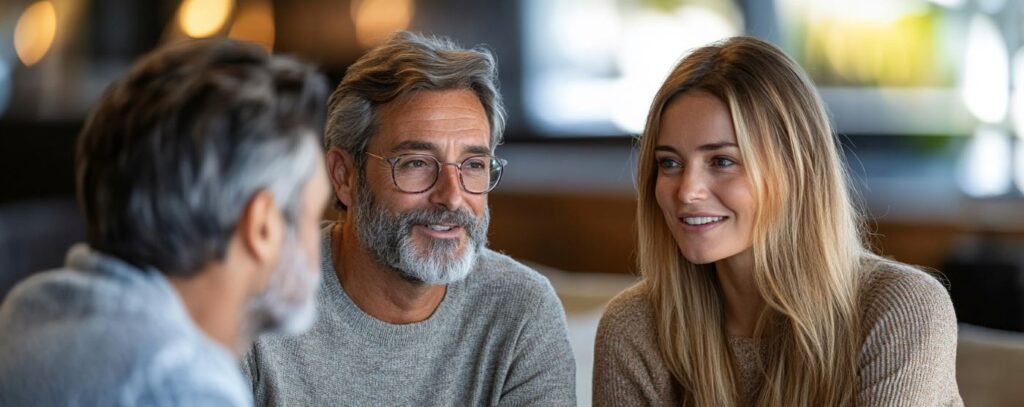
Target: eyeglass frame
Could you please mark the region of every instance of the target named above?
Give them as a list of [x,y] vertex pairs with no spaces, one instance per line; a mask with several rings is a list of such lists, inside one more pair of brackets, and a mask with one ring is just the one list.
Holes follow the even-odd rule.
[[[428,154],[414,153],[405,153],[390,157],[385,157],[369,152],[363,152],[367,155],[381,160],[389,164],[391,168],[391,177],[394,185],[400,192],[411,194],[417,194],[429,191],[436,185],[440,177],[443,166],[450,165],[455,167],[458,173],[460,186],[464,192],[475,195],[483,195],[492,191],[497,187],[508,161],[505,159],[488,154],[479,154],[467,157],[462,161],[457,163],[443,162],[436,157]],[[422,156],[431,158],[438,164],[433,182],[421,191],[407,191],[402,189],[398,184],[395,172],[397,163],[403,156]],[[497,177],[494,181],[485,191],[479,192],[472,192],[467,189],[463,178],[462,167],[468,160],[480,157],[488,157],[498,162],[501,166]]]

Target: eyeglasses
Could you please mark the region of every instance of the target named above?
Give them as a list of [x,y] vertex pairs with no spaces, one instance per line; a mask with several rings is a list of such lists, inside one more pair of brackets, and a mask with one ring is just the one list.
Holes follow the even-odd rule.
[[442,165],[454,165],[458,171],[460,182],[466,192],[474,194],[483,194],[491,191],[497,186],[507,161],[490,155],[479,155],[468,157],[460,163],[443,163],[431,155],[415,154],[404,154],[388,158],[367,152],[368,156],[380,159],[390,164],[392,169],[392,176],[395,186],[401,191],[407,193],[422,193],[432,188],[438,180]]

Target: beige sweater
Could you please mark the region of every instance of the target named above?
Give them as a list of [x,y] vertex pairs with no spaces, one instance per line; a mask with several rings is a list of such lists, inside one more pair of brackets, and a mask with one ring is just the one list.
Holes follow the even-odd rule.
[[[932,276],[911,268],[885,268],[872,273],[868,280],[861,311],[864,330],[864,343],[859,358],[859,380],[857,404],[863,406],[962,406],[955,380],[955,358],[957,339],[957,326],[953,308],[945,288]],[[681,405],[683,388],[672,378],[659,353],[652,308],[642,283],[619,294],[609,305],[600,323],[596,339],[593,396],[594,406],[646,406]],[[741,397],[749,401],[760,384],[753,341],[748,338],[733,337],[728,340],[735,357]]]

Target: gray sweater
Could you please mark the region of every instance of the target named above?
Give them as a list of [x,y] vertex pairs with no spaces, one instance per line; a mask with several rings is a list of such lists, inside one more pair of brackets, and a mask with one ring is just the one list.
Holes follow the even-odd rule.
[[18,284],[0,307],[0,406],[250,406],[252,401],[235,357],[230,351],[206,336],[191,319],[178,293],[161,273],[151,268],[139,268],[80,244],[71,248],[64,268],[37,274]]
[[313,406],[318,405],[384,406],[575,405],[575,361],[569,343],[564,312],[550,284],[543,276],[505,256],[489,250],[482,251],[476,267],[464,281],[449,285],[444,299],[430,318],[419,323],[396,325],[378,320],[360,310],[343,291],[332,265],[330,227],[324,228],[322,269],[323,283],[318,297],[319,319],[310,331],[298,337],[260,337],[245,359],[243,369],[251,381],[257,405]]

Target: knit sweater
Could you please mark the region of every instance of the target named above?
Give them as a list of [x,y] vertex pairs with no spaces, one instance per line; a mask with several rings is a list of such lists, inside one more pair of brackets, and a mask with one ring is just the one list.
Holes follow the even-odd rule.
[[481,252],[474,270],[462,281],[448,285],[444,299],[429,320],[409,324],[389,324],[365,313],[347,295],[336,274],[331,257],[330,223],[324,230],[322,267],[323,281],[317,301],[319,320],[308,333],[293,337],[266,336],[259,338],[245,359],[243,369],[252,382],[256,405],[321,406],[485,406],[528,405],[561,406],[575,405],[575,361],[569,342],[564,311],[551,285],[545,277],[506,256],[486,249]]
[[[912,268],[885,266],[867,276],[861,307],[863,344],[858,361],[857,406],[962,406],[955,380],[955,358],[957,339],[957,326],[953,308],[946,289],[932,276]],[[595,406],[681,405],[684,390],[673,378],[660,354],[652,305],[644,284],[640,283],[622,292],[612,300],[600,322],[596,339],[593,396]],[[729,337],[741,399],[750,402],[761,383],[754,342],[751,338]]]
[[69,250],[64,268],[35,274],[17,285],[0,307],[0,406],[250,406],[252,401],[235,357],[230,350],[208,337],[192,320],[181,297],[164,275],[152,267],[140,268],[115,257],[94,250],[84,244],[76,244]]

